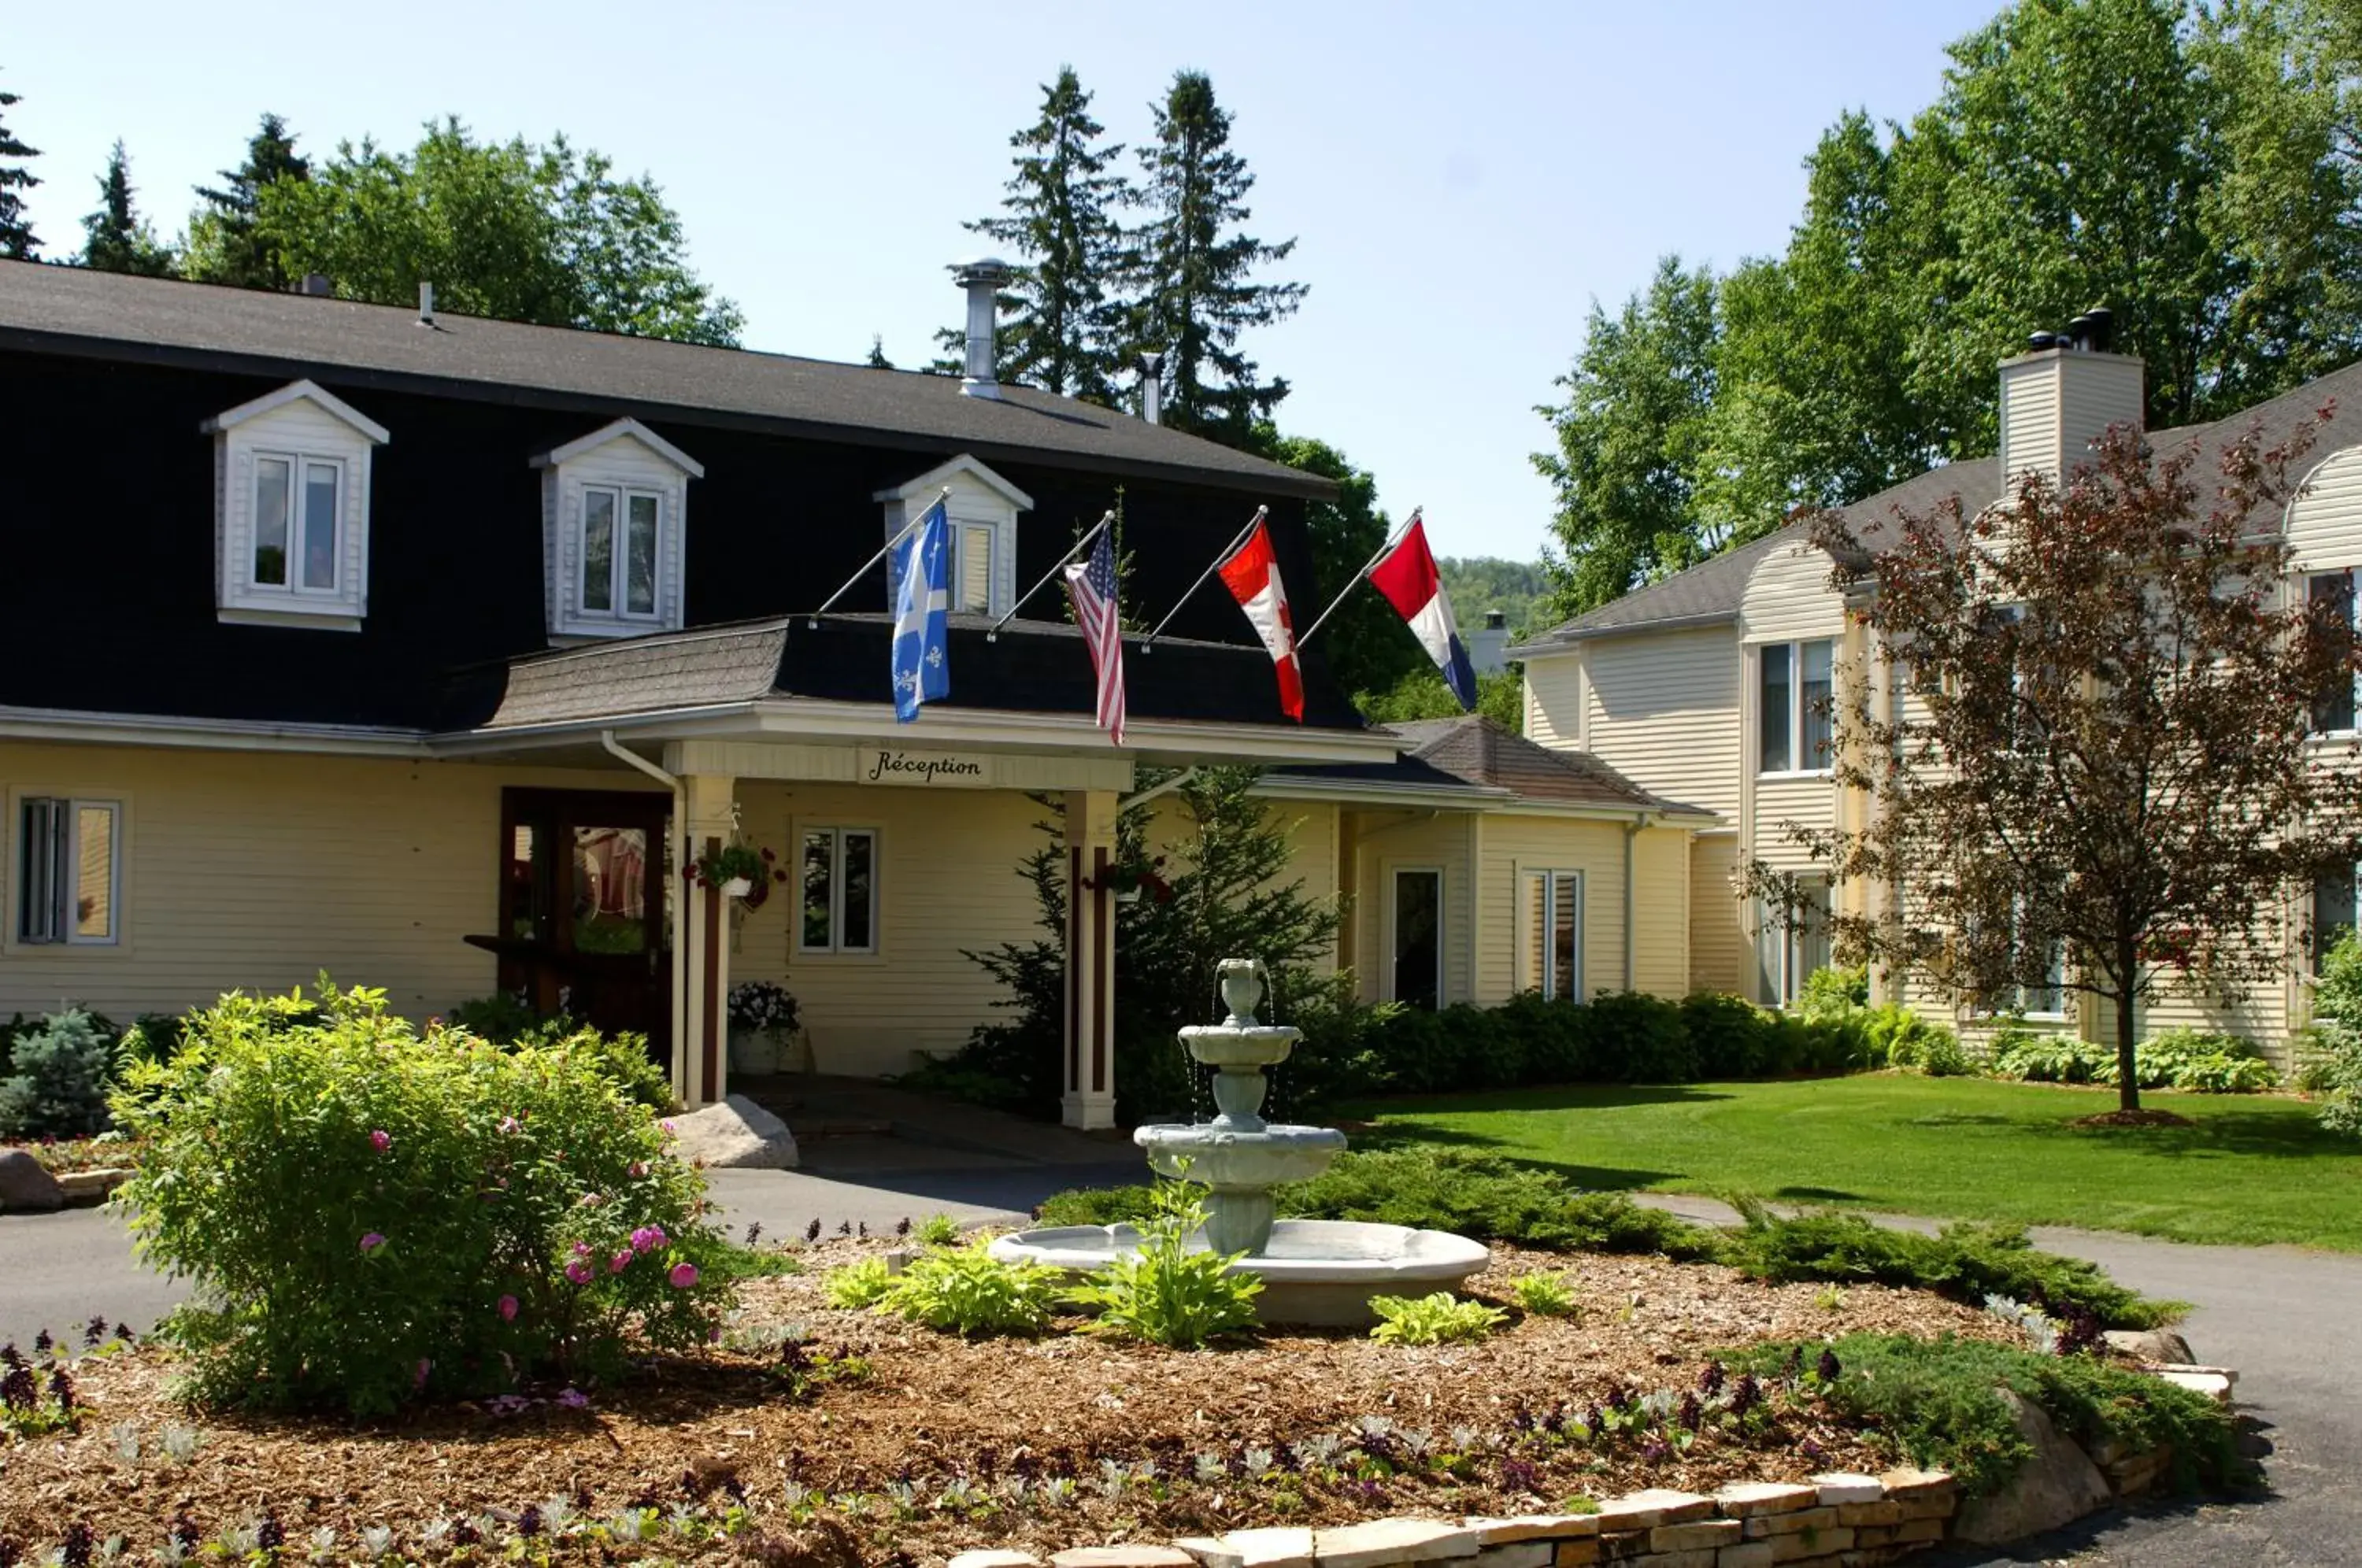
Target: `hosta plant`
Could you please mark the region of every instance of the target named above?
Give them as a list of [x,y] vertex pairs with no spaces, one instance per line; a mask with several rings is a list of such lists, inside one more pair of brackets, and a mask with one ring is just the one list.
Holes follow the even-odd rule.
[[822,1279],[822,1291],[832,1305],[845,1309],[860,1309],[877,1306],[892,1288],[895,1280],[883,1258],[872,1256],[830,1270]]
[[135,1064],[115,1113],[147,1146],[133,1180],[117,1194],[146,1259],[196,1284],[198,1298],[171,1318],[168,1330],[191,1353],[193,1393],[211,1402],[382,1411],[422,1397],[490,1396],[542,1375],[573,1379],[621,1371],[627,1343],[681,1350],[707,1342],[731,1295],[727,1243],[706,1219],[702,1179],[669,1152],[670,1132],[618,1085],[594,1036],[529,1042],[505,1051],[461,1032],[432,1028],[423,1036],[388,1010],[382,992],[323,986],[319,999],[231,996],[189,1020],[185,1044],[169,1064]]
[[1564,1274],[1536,1272],[1520,1276],[1512,1286],[1520,1308],[1530,1315],[1557,1317],[1580,1316],[1580,1308],[1569,1276]]
[[1407,1345],[1427,1345],[1483,1340],[1508,1319],[1507,1312],[1479,1301],[1457,1299],[1448,1292],[1440,1291],[1422,1297],[1374,1297],[1369,1306],[1381,1320],[1371,1331],[1371,1337],[1381,1342]]
[[1098,1314],[1094,1327],[1099,1331],[1131,1335],[1173,1348],[1198,1348],[1215,1336],[1250,1330],[1257,1320],[1255,1302],[1264,1282],[1254,1274],[1232,1269],[1243,1254],[1189,1249],[1188,1238],[1205,1225],[1206,1211],[1196,1187],[1179,1181],[1157,1185],[1152,1215],[1140,1225],[1141,1242],[1069,1292],[1068,1299]]
[[982,1240],[963,1248],[933,1250],[912,1260],[893,1280],[876,1308],[933,1329],[969,1336],[1038,1333],[1047,1327],[1060,1293],[1059,1271],[1031,1263],[1007,1263],[990,1256]]

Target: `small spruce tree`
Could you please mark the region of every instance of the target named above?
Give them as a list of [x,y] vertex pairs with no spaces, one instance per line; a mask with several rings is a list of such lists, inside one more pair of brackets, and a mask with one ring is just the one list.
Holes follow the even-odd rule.
[[308,181],[311,163],[296,151],[295,139],[281,116],[266,113],[248,145],[247,158],[237,169],[221,171],[222,187],[199,187],[196,193],[205,204],[192,220],[184,271],[193,279],[246,287],[283,290],[295,282],[272,248],[258,232],[259,192],[279,181]]
[[150,228],[137,214],[126,146],[119,138],[113,146],[105,173],[98,180],[102,205],[83,219],[86,237],[80,263],[93,270],[155,277],[170,275],[174,270],[173,251],[157,238]]
[[[26,144],[0,123],[0,259],[35,259],[39,246],[24,203],[24,193],[42,182],[24,165],[39,154],[39,149]],[[0,110],[10,108],[21,101],[21,94],[0,90]]]

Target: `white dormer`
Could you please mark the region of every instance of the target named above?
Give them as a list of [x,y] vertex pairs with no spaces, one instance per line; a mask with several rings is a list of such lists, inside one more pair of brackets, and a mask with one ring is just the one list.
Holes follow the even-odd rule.
[[390,436],[385,428],[309,381],[303,379],[207,420],[200,427],[215,439],[216,602],[219,621],[234,624],[283,625],[359,632],[366,617],[371,455]]
[[686,484],[705,473],[701,465],[636,421],[626,417],[531,459],[542,470],[546,625],[551,641],[630,636],[680,628],[684,623],[682,576],[685,555]]
[[[1001,615],[1014,601],[1018,513],[1032,509],[1032,498],[970,455],[963,454],[900,485],[876,492],[873,498],[884,504],[884,537],[889,541],[946,487],[951,491],[946,502],[951,538],[950,607],[953,612]],[[897,587],[890,570],[886,607],[891,610]]]

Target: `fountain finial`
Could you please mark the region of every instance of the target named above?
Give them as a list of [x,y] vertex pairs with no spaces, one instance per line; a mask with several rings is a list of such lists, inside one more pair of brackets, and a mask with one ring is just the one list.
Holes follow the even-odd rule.
[[1218,962],[1218,990],[1230,1013],[1224,1023],[1232,1028],[1253,1027],[1258,1023],[1257,1007],[1266,993],[1268,971],[1261,958],[1234,957]]

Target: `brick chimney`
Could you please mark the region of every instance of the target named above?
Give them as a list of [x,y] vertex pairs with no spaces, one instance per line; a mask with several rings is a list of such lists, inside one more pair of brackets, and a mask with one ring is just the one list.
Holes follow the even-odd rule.
[[2028,351],[2000,365],[2000,459],[2003,484],[2010,487],[2025,472],[2040,472],[2056,483],[2090,460],[2093,445],[2111,426],[2125,423],[2140,429],[2144,416],[2144,366],[2139,358],[2112,352],[2112,314],[2103,306],[2076,317],[2064,333],[2036,332],[2029,337]]

